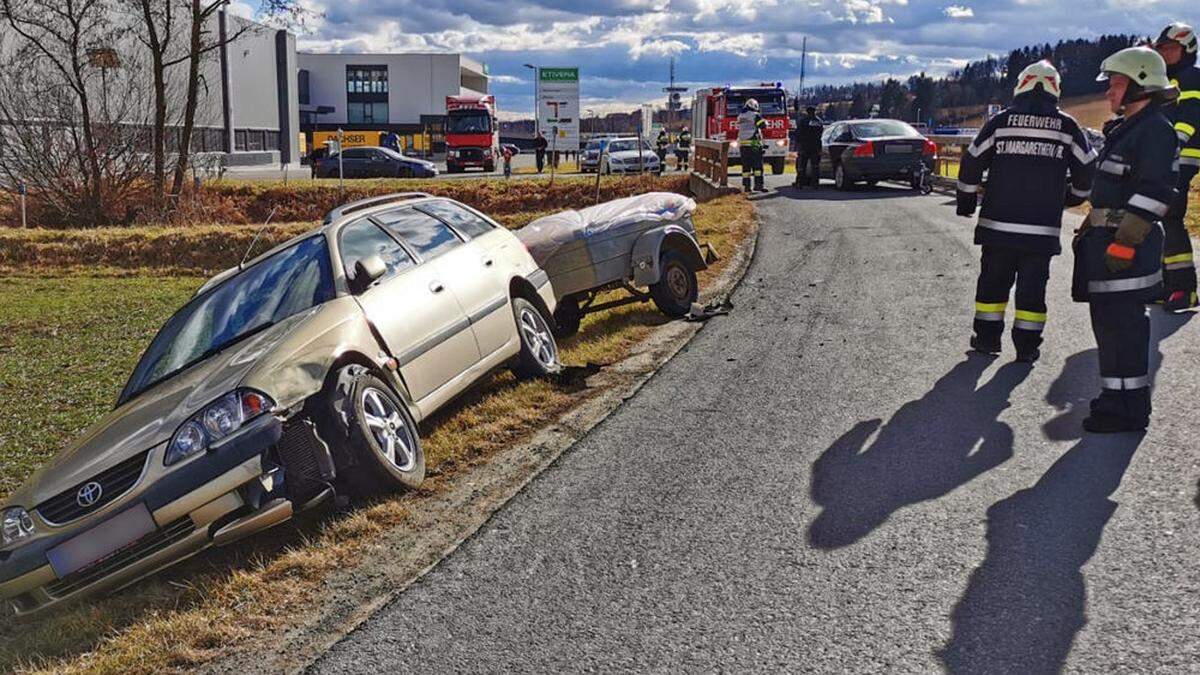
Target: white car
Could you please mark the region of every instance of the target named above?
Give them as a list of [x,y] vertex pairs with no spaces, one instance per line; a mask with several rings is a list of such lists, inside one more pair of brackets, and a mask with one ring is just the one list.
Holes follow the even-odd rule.
[[659,163],[658,158],[648,141],[642,139],[641,144],[641,149],[639,153],[639,139],[635,137],[613,138],[608,142],[601,169],[605,174],[639,172],[657,172]]

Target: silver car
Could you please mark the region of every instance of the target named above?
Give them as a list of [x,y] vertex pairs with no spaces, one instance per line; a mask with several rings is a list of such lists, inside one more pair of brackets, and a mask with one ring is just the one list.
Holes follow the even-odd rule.
[[426,464],[416,425],[498,367],[510,366],[520,378],[548,375],[559,369],[551,318],[557,302],[547,276],[512,233],[477,211],[450,200],[414,193],[355,202],[331,212],[323,225],[210,280],[168,320],[142,356],[112,410],[29,479],[3,506],[0,546],[0,597],[11,601],[19,614],[36,611],[101,590],[119,587],[213,545],[226,544],[279,523],[338,494],[363,495],[421,484]]
[[601,169],[604,174],[621,173],[658,172],[659,159],[647,140],[641,140],[639,153],[639,139],[635,137],[623,137],[609,140],[604,157],[601,163]]

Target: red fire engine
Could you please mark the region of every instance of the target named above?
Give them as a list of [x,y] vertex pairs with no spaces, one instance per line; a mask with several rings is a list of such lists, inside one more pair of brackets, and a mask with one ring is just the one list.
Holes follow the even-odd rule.
[[764,165],[770,165],[773,174],[783,174],[788,148],[788,134],[790,127],[786,94],[781,83],[763,83],[758,86],[699,89],[695,94],[692,112],[692,131],[695,138],[731,142],[729,164],[741,164],[737,141],[737,117],[742,112],[745,101],[751,98],[756,99],[760,106],[760,113],[766,123],[764,133]]
[[446,101],[447,117],[445,131],[447,147],[447,173],[458,173],[470,167],[482,168],[486,172],[494,172],[499,153],[499,125],[496,119],[496,111],[494,96],[447,96]]

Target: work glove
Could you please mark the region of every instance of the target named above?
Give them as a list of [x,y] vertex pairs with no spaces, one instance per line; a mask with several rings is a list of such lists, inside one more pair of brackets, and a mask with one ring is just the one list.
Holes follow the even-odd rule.
[[956,211],[957,215],[967,217],[973,216],[977,207],[977,195],[970,193],[959,193],[957,196],[957,207]]
[[1125,212],[1117,229],[1114,242],[1110,244],[1106,250],[1106,265],[1111,272],[1122,272],[1132,267],[1137,249],[1145,240],[1152,228],[1152,224],[1144,219],[1130,212]]

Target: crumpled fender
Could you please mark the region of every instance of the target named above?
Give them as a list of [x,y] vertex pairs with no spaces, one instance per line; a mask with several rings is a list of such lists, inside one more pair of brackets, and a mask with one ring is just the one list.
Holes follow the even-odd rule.
[[634,244],[631,259],[633,283],[638,286],[648,286],[659,282],[661,274],[659,261],[663,250],[669,248],[677,250],[689,259],[696,270],[707,269],[707,264],[698,244],[691,232],[678,224],[670,224],[649,230],[642,234]]
[[343,296],[323,305],[268,354],[264,355],[243,380],[244,386],[262,391],[272,397],[280,410],[293,408],[321,391],[332,368],[348,359],[369,362],[392,383],[405,401],[412,407],[407,391],[388,364],[391,356],[376,337],[356,300],[349,296]]

